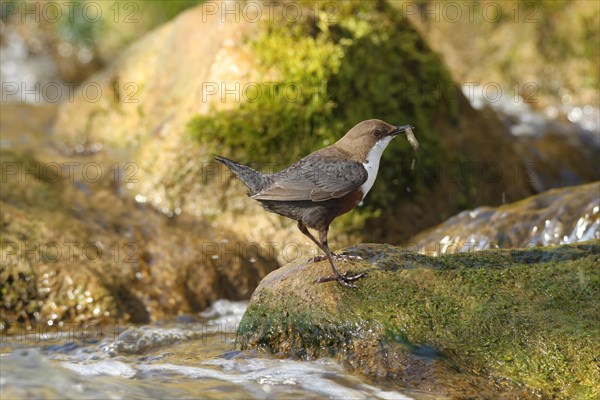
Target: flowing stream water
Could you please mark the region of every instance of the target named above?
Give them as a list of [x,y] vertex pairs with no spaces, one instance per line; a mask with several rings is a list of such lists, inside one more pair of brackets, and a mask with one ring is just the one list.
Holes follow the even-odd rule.
[[272,398],[303,399],[337,398],[342,399],[394,399],[427,398],[425,393],[403,393],[376,385],[365,378],[350,374],[333,359],[322,359],[311,361],[299,361],[278,358],[255,352],[235,351],[235,330],[248,303],[219,300],[208,310],[197,316],[184,317],[175,321],[144,326],[103,327],[91,325],[87,327],[23,330],[20,334],[2,337],[0,348],[0,398],[91,399],[124,399],[128,398],[165,399],[201,398],[206,399],[268,399]]

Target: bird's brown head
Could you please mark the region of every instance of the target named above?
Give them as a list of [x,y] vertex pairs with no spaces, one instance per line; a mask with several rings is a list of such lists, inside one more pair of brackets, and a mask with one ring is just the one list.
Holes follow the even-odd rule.
[[409,125],[401,126],[395,126],[378,119],[371,119],[359,123],[347,132],[335,145],[349,153],[355,161],[365,162],[370,151],[377,145],[382,147],[382,151],[393,137],[413,127]]

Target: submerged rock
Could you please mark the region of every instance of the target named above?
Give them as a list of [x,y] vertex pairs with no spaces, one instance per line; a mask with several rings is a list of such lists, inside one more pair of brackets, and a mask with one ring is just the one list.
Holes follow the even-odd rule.
[[600,238],[600,181],[589,184],[548,191],[511,204],[507,204],[499,207],[482,207],[472,210],[466,210],[451,218],[445,222],[414,237],[406,247],[424,254],[437,255],[499,247],[504,248],[520,248],[574,243]]
[[600,375],[595,365],[598,349],[598,306],[600,241],[593,241],[574,245],[528,250],[494,250],[437,257],[428,257],[387,245],[365,244],[346,249],[348,253],[362,257],[362,261],[340,262],[342,270],[367,271],[369,276],[359,281],[359,289],[351,290],[334,283],[314,284],[315,279],[330,274],[328,262],[290,264],[269,274],[256,289],[238,330],[238,346],[242,349],[259,349],[280,355],[308,359],[333,356],[350,368],[379,380],[440,395],[463,398],[531,398],[559,396],[566,398],[599,396]]

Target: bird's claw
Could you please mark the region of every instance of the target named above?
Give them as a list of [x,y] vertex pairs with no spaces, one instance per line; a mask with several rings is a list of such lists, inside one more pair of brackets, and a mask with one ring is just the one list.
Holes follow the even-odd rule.
[[358,288],[358,286],[350,282],[340,278],[338,278],[337,281],[343,286],[350,288]]
[[[318,255],[313,257],[307,262],[312,263],[314,263],[326,260],[328,259],[327,256],[323,255]],[[335,258],[335,255],[334,256]]]
[[362,257],[357,255],[353,255],[346,253],[339,253],[341,254],[336,254],[336,260],[338,260],[346,262],[350,260],[362,260]]
[[[338,261],[347,262],[351,260],[362,260],[362,257],[343,253],[340,254],[332,253],[332,256],[334,260]],[[319,256],[315,256],[309,260],[309,262],[314,263],[326,260],[329,258],[325,255],[317,255]]]
[[351,288],[358,288],[353,282],[365,276],[366,276],[366,272],[360,273],[356,275],[352,276],[348,276],[348,272],[336,276],[332,276],[320,278],[314,282],[317,283],[322,283],[336,280],[343,286]]
[[362,277],[366,276],[366,272],[363,272],[353,276],[348,276],[348,274],[347,272],[342,275],[341,276],[344,281],[349,282],[353,282],[357,280],[362,278]]

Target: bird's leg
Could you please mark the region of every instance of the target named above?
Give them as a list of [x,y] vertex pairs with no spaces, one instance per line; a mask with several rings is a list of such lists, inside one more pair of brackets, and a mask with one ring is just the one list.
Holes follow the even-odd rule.
[[337,280],[343,286],[356,288],[357,286],[351,283],[363,277],[367,273],[361,273],[354,276],[347,276],[347,274],[341,274],[337,269],[333,260],[333,255],[328,245],[327,237],[328,229],[319,231],[320,247],[325,253],[329,261],[335,276],[323,278],[321,278],[316,282],[320,283],[325,282],[333,280]]
[[[322,251],[326,253],[321,244],[311,233],[305,225],[300,221],[298,221],[298,227],[301,232],[306,236],[312,240]],[[351,260],[359,260],[363,259],[359,256],[355,256],[347,254],[341,253],[343,254],[336,254],[335,252],[331,252],[333,258],[336,260],[346,261]],[[310,261],[315,262],[323,261],[324,260],[328,260],[328,256],[326,255],[317,255],[313,257]]]
[[[350,283],[361,278],[366,275],[366,273],[362,273],[355,276],[349,276],[339,273],[332,258],[337,257],[329,248],[328,245],[327,236],[328,230],[320,231],[320,241],[318,241],[301,221],[298,221],[298,227],[301,232],[310,239],[325,253],[325,257],[322,259],[328,259],[334,272],[334,276],[327,277],[317,280],[318,283],[326,282],[336,280],[344,286],[357,288],[355,287],[357,286]],[[321,257],[315,256],[312,261],[319,261]]]
[[[324,252],[326,253],[321,244],[312,234],[304,224],[300,221],[298,221],[298,227],[301,232],[306,236],[312,240],[318,247],[320,249]],[[322,261],[328,259],[328,255],[316,255],[309,261],[314,262]],[[337,259],[337,254],[336,254],[332,252],[333,257]]]
[[[298,227],[301,232],[315,243],[319,248],[320,249],[324,251],[322,247],[320,242],[316,239],[304,224],[300,221],[298,221]],[[321,260],[317,260],[317,257],[313,257],[313,261],[319,261]]]

